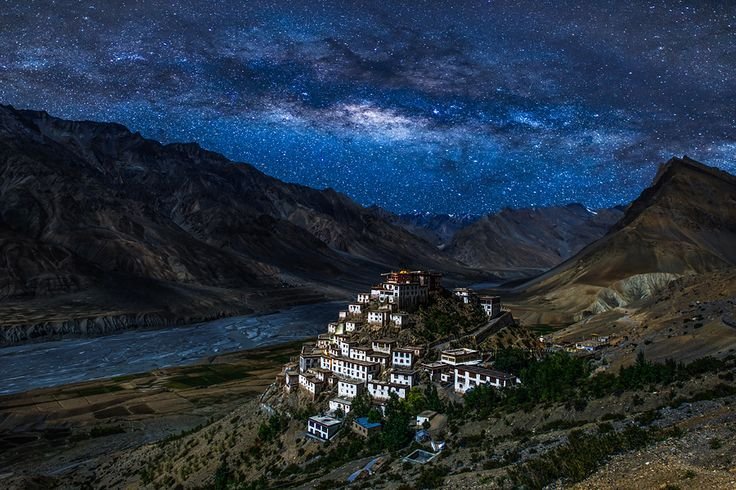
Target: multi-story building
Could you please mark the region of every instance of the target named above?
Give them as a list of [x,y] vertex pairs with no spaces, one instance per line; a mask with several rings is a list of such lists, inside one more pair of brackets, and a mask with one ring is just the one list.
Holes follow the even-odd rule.
[[414,364],[415,356],[413,349],[401,348],[394,348],[392,351],[392,367],[410,367]]
[[410,387],[415,386],[418,382],[418,374],[415,370],[407,369],[392,369],[389,380],[391,384],[401,385],[405,385]]
[[385,326],[388,322],[391,313],[387,310],[374,310],[368,311],[367,318],[367,323],[371,325]]
[[362,327],[362,322],[361,322],[357,320],[349,320],[344,323],[344,328],[346,333],[351,333],[357,331],[359,331]]
[[345,416],[349,413],[351,409],[352,401],[350,400],[339,398],[334,398],[329,401],[329,410],[333,415],[339,409]]
[[453,295],[465,304],[471,303],[477,300],[477,296],[472,289],[468,288],[455,288],[453,291]]
[[308,373],[301,373],[299,376],[299,385],[314,397],[319,394],[323,390],[324,382],[319,380],[314,374]]
[[499,296],[480,296],[479,298],[480,304],[489,318],[494,318],[498,317],[501,313],[501,301]]
[[360,315],[362,312],[362,307],[363,305],[359,303],[355,303],[353,304],[349,304],[348,307],[348,312],[349,314],[354,316],[356,315]]
[[403,385],[394,384],[386,382],[374,381],[368,381],[367,386],[368,393],[376,400],[386,400],[390,397],[390,393],[396,393],[399,398],[404,399],[410,387]]
[[370,380],[377,376],[380,372],[381,366],[379,363],[374,363],[365,361],[361,361],[353,359],[339,358],[333,360],[332,369],[336,374],[364,381]]
[[367,356],[373,352],[370,346],[356,346],[351,348],[349,354],[349,358],[365,361],[367,360]]
[[371,346],[374,352],[381,352],[385,353],[390,354],[397,344],[397,341],[394,339],[376,339],[378,340],[373,340]]
[[365,388],[365,384],[364,381],[354,379],[344,378],[339,378],[337,384],[338,391],[337,393],[339,398],[351,399],[363,392]]
[[441,362],[452,365],[471,365],[480,364],[482,361],[482,355],[480,351],[467,348],[456,348],[442,351],[440,358]]
[[511,386],[520,382],[516,376],[506,373],[477,366],[455,366],[454,371],[454,390],[459,393],[464,393],[480,385],[488,385],[500,388]]
[[371,294],[372,293],[369,292],[365,293],[358,293],[357,298],[357,302],[360,304],[365,305],[370,303],[371,299]]
[[299,358],[299,368],[300,372],[305,372],[311,368],[314,367],[320,366],[320,362],[321,354],[301,354]]
[[433,362],[422,362],[419,366],[423,371],[427,372],[429,378],[431,382],[446,382],[446,378],[442,380],[442,375],[452,371],[452,366],[443,362],[437,361]]
[[327,416],[313,416],[308,419],[307,426],[307,430],[308,434],[312,435],[322,440],[329,440],[333,438],[339,430],[341,422],[335,418]]
[[366,355],[366,360],[370,362],[376,362],[380,364],[382,368],[386,368],[390,365],[391,355],[383,352],[370,351],[372,352]]
[[403,312],[396,312],[390,314],[390,321],[397,327],[407,327],[410,323],[410,314]]

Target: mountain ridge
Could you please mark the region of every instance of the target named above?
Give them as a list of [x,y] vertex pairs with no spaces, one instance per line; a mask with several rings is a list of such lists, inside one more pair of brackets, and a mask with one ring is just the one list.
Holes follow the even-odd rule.
[[[115,316],[135,319],[144,313],[179,322],[248,312],[270,302],[268,295],[279,296],[278,307],[290,304],[288,290],[296,303],[343,295],[364,276],[395,267],[423,265],[457,276],[481,277],[479,273],[449,259],[428,243],[331,189],[319,190],[280,181],[245,163],[236,163],[191,143],[160,144],[118,124],[63,120],[39,111],[20,111],[0,105],[0,257],[4,274],[0,289],[5,314],[2,325],[17,327],[10,340],[76,328],[63,326],[70,320]],[[70,307],[64,314],[47,310],[61,296]]]

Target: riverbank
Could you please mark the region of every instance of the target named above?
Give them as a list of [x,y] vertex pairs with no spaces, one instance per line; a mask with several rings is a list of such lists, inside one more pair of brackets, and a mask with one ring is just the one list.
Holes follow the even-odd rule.
[[299,352],[301,341],[286,344],[219,355],[188,366],[162,369],[101,380],[33,390],[20,394],[0,396],[0,466],[3,470],[0,481],[24,475],[59,475],[82,466],[94,467],[98,458],[189,431],[211,420],[220,418],[242,404],[257,397],[272,383],[282,364]]
[[314,336],[323,331],[327,322],[333,319],[342,302],[325,302],[288,308],[273,313],[225,318],[193,325],[169,327],[155,330],[137,330],[102,336],[30,343],[0,348],[0,370],[3,374],[0,384],[0,394],[19,393],[33,389],[150,371],[157,369],[195,363],[201,359],[222,354],[289,342]]

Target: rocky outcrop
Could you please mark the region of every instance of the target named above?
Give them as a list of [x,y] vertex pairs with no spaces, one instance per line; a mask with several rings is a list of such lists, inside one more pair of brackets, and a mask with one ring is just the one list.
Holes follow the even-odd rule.
[[611,310],[615,308],[628,306],[641,301],[649,299],[658,293],[666,289],[670,283],[681,276],[677,274],[665,273],[649,273],[647,274],[638,274],[622,280],[615,283],[609,287],[601,289],[597,294],[596,300],[583,313],[580,318],[590,314],[600,313]]

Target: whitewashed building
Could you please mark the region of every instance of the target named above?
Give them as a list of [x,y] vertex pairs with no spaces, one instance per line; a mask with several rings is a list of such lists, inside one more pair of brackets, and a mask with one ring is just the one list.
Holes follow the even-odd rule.
[[375,362],[380,364],[383,369],[387,368],[390,364],[391,357],[389,353],[372,351],[365,357],[368,362]]
[[396,312],[390,314],[390,320],[395,326],[400,327],[404,327],[410,324],[410,316],[408,313],[400,312]]
[[477,296],[473,290],[469,288],[455,288],[453,291],[453,295],[465,304],[468,304],[475,301],[477,298]]
[[338,397],[346,399],[351,399],[364,391],[365,387],[365,383],[364,381],[345,378],[340,378],[337,383],[338,393],[337,391]]
[[511,386],[521,382],[516,376],[506,373],[477,366],[467,365],[469,366],[456,366],[454,369],[454,390],[459,393],[464,393],[480,385],[488,385],[499,388]]
[[355,303],[353,304],[349,304],[348,307],[348,311],[350,315],[360,315],[362,312],[362,305],[359,303]]
[[397,341],[394,339],[376,339],[378,340],[373,340],[371,346],[374,352],[381,352],[385,353],[390,354],[397,344]]
[[350,348],[349,355],[350,358],[365,361],[367,360],[367,356],[372,352],[371,346],[356,346]]
[[307,433],[322,440],[329,440],[333,438],[339,430],[341,422],[335,418],[327,416],[311,416],[307,422]]
[[352,359],[338,358],[333,360],[333,370],[336,374],[364,381],[367,381],[372,379],[379,374],[381,368],[380,364]]
[[389,380],[391,384],[403,385],[411,387],[415,386],[418,382],[418,375],[417,371],[409,369],[392,369]]
[[352,403],[352,401],[350,400],[339,398],[334,398],[329,401],[329,408],[330,412],[334,414],[338,410],[342,411],[343,414],[346,415],[350,412]]
[[388,320],[390,316],[390,312],[387,310],[376,310],[372,311],[369,311],[367,317],[367,323],[371,325],[375,325],[384,326],[388,323]]
[[349,320],[344,323],[344,326],[345,332],[350,333],[360,330],[362,327],[362,322],[361,322],[354,320]]
[[457,348],[453,349],[445,350],[441,352],[440,361],[447,364],[453,365],[474,365],[482,363],[482,355],[480,351],[467,348]]
[[415,356],[413,349],[399,348],[395,348],[392,352],[392,366],[397,367],[410,367],[414,364]]
[[357,302],[364,305],[369,304],[371,300],[371,294],[372,293],[369,292],[365,293],[358,293],[357,298]]
[[324,382],[319,380],[314,374],[309,374],[301,373],[299,376],[299,384],[302,388],[313,396],[318,395],[322,390],[323,385],[324,387]]
[[368,381],[367,386],[368,393],[376,400],[386,400],[390,397],[390,393],[396,393],[399,398],[405,399],[409,388],[403,385],[392,384],[387,382],[373,381]]

